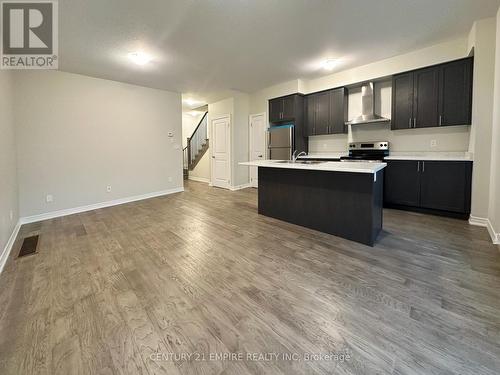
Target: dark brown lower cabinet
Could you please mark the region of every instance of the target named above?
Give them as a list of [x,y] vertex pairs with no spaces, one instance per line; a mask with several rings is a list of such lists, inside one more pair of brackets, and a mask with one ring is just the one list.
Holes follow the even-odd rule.
[[386,181],[384,198],[386,202],[390,202],[395,204],[411,206],[418,206],[419,200],[420,188],[418,166],[418,161],[397,160],[397,161],[389,161],[385,171],[385,179]]
[[385,172],[385,181],[384,206],[420,211],[467,219],[470,213],[472,161],[434,161],[395,160],[389,161]]
[[446,161],[447,162],[438,161],[421,161],[420,202],[420,206],[424,208],[461,213],[470,213],[471,174],[472,170],[472,162]]

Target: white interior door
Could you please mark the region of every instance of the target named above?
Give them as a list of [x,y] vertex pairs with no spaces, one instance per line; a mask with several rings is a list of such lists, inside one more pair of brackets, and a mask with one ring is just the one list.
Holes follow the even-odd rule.
[[230,188],[230,117],[228,116],[223,117],[212,120],[212,137],[211,141],[212,155],[212,185],[223,188]]
[[[250,160],[266,159],[266,138],[267,126],[265,120],[265,114],[258,114],[256,115],[251,115],[250,118]],[[252,187],[258,187],[258,176],[257,167],[250,167],[250,182]]]

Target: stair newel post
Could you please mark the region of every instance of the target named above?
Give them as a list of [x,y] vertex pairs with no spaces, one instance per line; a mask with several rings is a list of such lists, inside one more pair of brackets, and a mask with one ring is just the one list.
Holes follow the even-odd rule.
[[188,163],[188,169],[190,166],[192,161],[191,150],[191,139],[189,136],[187,139],[187,147]]

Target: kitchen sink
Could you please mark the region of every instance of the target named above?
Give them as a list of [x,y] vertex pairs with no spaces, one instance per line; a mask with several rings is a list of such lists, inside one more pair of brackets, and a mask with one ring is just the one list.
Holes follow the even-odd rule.
[[276,161],[276,163],[291,164],[317,164],[324,163],[324,161],[312,160],[299,160],[295,161],[289,160],[285,160],[283,161]]

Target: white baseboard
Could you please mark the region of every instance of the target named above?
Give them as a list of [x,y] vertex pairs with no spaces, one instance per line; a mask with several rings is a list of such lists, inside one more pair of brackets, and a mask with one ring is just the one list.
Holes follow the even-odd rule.
[[5,265],[12,249],[15,241],[19,232],[21,226],[21,222],[19,221],[18,221],[15,227],[0,256],[0,273],[2,272]]
[[500,233],[496,233],[494,229],[490,220],[488,220],[488,223],[487,228],[490,235],[494,244],[500,245]]
[[191,180],[199,182],[208,183],[210,183],[210,180],[207,178],[200,177],[194,176],[188,176],[188,179]]
[[55,211],[42,214],[25,217],[20,218],[20,224],[26,224],[55,218],[103,208],[114,206],[137,201],[167,195],[184,191],[183,187],[177,188],[150,193],[129,197],[83,206]]
[[234,186],[230,186],[229,188],[231,191],[235,191],[251,187],[251,183],[247,183],[245,184]]
[[469,224],[472,225],[478,226],[487,227],[488,223],[488,219],[487,218],[477,217],[470,215],[469,220]]
[[477,226],[486,227],[491,238],[493,243],[496,244],[500,244],[500,233],[496,233],[493,227],[491,222],[488,218],[476,217],[471,215],[469,219],[469,224]]

